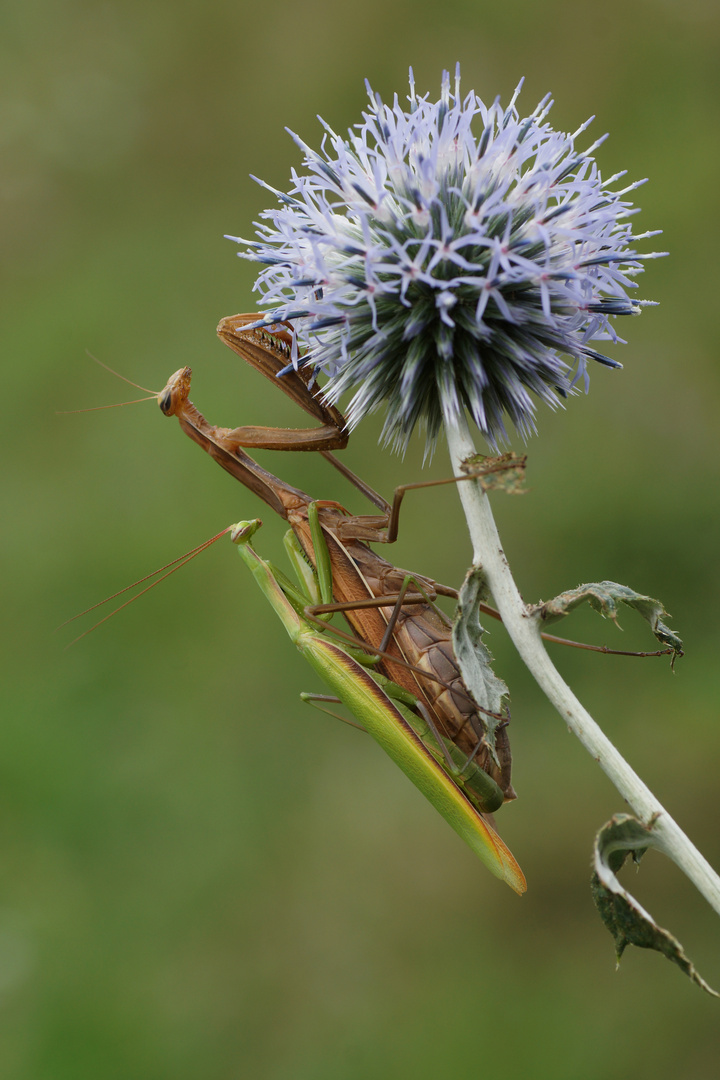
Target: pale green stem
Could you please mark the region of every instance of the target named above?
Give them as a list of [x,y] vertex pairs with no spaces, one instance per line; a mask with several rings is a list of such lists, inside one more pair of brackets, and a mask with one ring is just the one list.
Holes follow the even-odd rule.
[[[647,826],[657,814],[653,830],[666,852],[686,874],[715,910],[720,914],[720,878],[649,789],[630,767],[562,679],[544,648],[537,619],[530,616],[516,586],[503,550],[487,497],[477,483],[469,481],[457,485],[467,520],[474,553],[474,562],[481,565],[491,593],[505,626],[523,661],[563,720],[601,767],[639,819]],[[461,475],[459,464],[476,452],[463,417],[462,423],[446,424],[446,434],[455,475]]]

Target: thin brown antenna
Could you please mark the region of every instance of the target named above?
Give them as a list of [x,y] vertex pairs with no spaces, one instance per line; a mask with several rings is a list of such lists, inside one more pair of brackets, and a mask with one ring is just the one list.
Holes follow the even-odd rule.
[[86,349],[86,355],[92,360],[104,369],[118,378],[132,386],[139,389],[157,399],[158,394],[139,384],[138,384],[117,372],[108,365],[100,360],[88,351]]
[[139,399],[109,404],[101,406],[70,410],[56,410],[54,415],[68,415],[98,411],[120,407],[127,405],[158,399],[156,394],[151,394],[150,396]]

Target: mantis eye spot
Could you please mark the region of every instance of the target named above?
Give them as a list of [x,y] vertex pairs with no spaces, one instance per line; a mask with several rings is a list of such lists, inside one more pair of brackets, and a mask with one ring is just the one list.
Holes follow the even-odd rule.
[[162,412],[166,415],[172,415],[173,409],[173,396],[171,391],[166,391],[159,399],[159,405]]

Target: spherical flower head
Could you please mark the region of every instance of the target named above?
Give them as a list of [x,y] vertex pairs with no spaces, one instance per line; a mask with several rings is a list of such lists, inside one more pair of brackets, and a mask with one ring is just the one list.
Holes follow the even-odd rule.
[[534,431],[537,399],[555,408],[582,377],[588,386],[587,359],[613,367],[622,366],[588,345],[596,339],[620,340],[612,327],[616,316],[639,313],[643,303],[628,298],[644,259],[630,245],[652,234],[633,236],[628,219],[634,211],[624,197],[638,183],[617,192],[609,189],[624,173],[603,181],[592,154],[601,140],[582,152],[574,144],[587,123],[571,136],[555,131],[545,120],[552,102],[546,97],[529,117],[521,118],[515,106],[520,86],[505,110],[497,100],[488,108],[473,91],[461,100],[458,68],[453,94],[448,73],[444,73],[439,101],[416,96],[411,70],[409,109],[386,105],[368,88],[370,107],[345,139],[326,127],[322,148],[317,152],[293,136],[305,155],[303,172],[293,171],[290,193],[274,192],[281,206],[265,211],[254,242],[235,239],[247,248],[240,256],[265,264],[256,282],[268,322],[292,319],[301,351],[295,349],[294,364],[307,364],[327,374],[326,396],[333,403],[352,391],[347,417],[351,428],[367,413],[386,405],[384,440],[403,450],[416,424],[425,425],[432,446],[443,423],[454,424],[465,410],[493,447],[507,439],[506,416],[524,437]]

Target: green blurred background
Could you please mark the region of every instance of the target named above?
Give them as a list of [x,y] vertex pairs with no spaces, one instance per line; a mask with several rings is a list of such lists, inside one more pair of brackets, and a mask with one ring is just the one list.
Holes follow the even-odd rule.
[[[588,888],[591,837],[623,802],[542,699],[496,629],[491,644],[512,691],[516,803],[503,811],[498,826],[527,873],[529,893],[521,900],[489,875],[370,740],[300,705],[298,691],[318,688],[226,542],[66,652],[73,627],[53,635],[55,625],[242,517],[264,516],[258,548],[280,560],[282,526],[148,404],[82,415],[55,415],[137,395],[87,360],[86,350],[151,389],[186,362],[194,367],[194,401],[216,423],[300,423],[291,405],[214,338],[219,317],[253,308],[252,272],[222,235],[245,234],[268,199],[249,172],[283,188],[299,155],[283,126],[319,143],[318,112],[338,131],[360,118],[366,76],[385,99],[405,94],[410,63],[420,91],[438,92],[441,70],[462,61],[463,88],[506,101],[524,74],[523,112],[552,90],[554,126],[572,131],[594,112],[593,136],[612,132],[599,156],[602,171],[652,179],[638,195],[642,229],[661,227],[672,258],[650,264],[640,292],[662,304],[622,327],[624,372],[593,371],[592,391],[561,414],[540,413],[541,436],[530,445],[529,495],[495,501],[501,532],[526,599],[545,598],[585,580],[615,579],[663,599],[688,647],[674,677],[665,663],[565,653],[557,661],[580,696],[710,859],[718,865],[718,437],[718,9],[713,0],[544,0],[330,3],[25,2],[5,5],[0,16],[3,396],[4,717],[0,732],[0,1002],[0,1076],[25,1080],[309,1078],[489,1076],[603,1080],[633,1076],[701,1080],[718,1076],[718,1006],[656,954],[629,952],[615,973],[612,942],[594,914]],[[718,918],[672,865],[651,854],[634,880],[640,898],[681,940],[709,982],[720,985]],[[454,491],[409,497],[396,562],[457,584],[470,554]],[[353,437],[345,459],[384,492],[421,475],[420,443],[403,460],[378,451],[372,422]],[[263,462],[314,494],[360,503],[321,460],[264,455]],[[648,648],[649,637],[629,612],[622,634],[583,613],[562,631],[627,648]],[[431,474],[449,471],[440,452]]]

